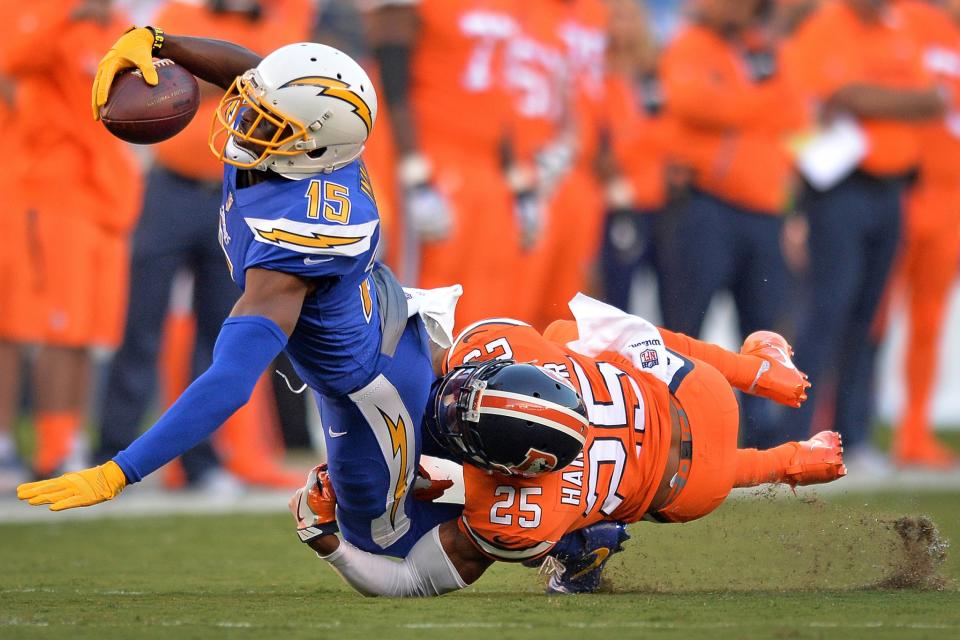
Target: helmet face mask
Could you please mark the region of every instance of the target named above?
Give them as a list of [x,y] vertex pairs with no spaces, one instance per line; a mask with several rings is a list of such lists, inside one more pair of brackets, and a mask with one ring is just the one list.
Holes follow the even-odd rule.
[[376,118],[377,100],[373,85],[361,67],[347,55],[331,47],[314,43],[298,43],[280,48],[263,59],[258,66],[239,76],[225,94],[216,110],[209,136],[209,146],[219,160],[243,169],[270,170],[292,179],[302,179],[321,172],[329,172],[347,164],[360,155]]
[[[276,111],[265,108],[260,102],[263,92],[256,87],[255,72],[251,70],[236,79],[223,97],[216,111],[210,136],[211,148],[223,162],[245,169],[266,169],[266,159],[273,155],[289,156],[302,154],[302,150],[291,148],[296,141],[306,139],[306,128],[304,124]],[[247,159],[232,146],[240,147],[251,159]]]
[[496,360],[475,364],[467,364],[454,369],[436,383],[432,403],[428,410],[427,429],[438,443],[460,461],[506,475],[532,477],[570,465],[582,448],[588,423],[585,409],[578,393],[565,381],[546,370],[531,364],[518,364],[510,360]]
[[464,422],[475,424],[479,422],[479,407],[480,395],[487,385],[484,375],[491,375],[511,361],[493,361],[481,372],[481,367],[466,365],[456,368],[441,380],[434,401],[434,411],[430,420],[433,434],[440,444],[450,452],[480,467],[489,468],[490,462],[483,454],[482,443],[478,442],[474,429],[464,428]]

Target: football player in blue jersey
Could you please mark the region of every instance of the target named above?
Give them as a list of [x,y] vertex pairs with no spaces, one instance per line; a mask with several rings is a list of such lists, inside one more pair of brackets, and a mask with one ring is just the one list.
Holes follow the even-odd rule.
[[[410,308],[403,290],[389,271],[375,260],[380,231],[378,212],[367,173],[359,157],[376,118],[377,100],[373,85],[361,67],[343,52],[317,43],[287,45],[264,57],[224,41],[170,35],[153,26],[128,30],[101,61],[92,92],[95,117],[107,99],[113,78],[123,69],[136,68],[150,85],[159,82],[152,58],[170,58],[201,79],[226,89],[210,134],[210,148],[225,164],[219,235],[231,275],[243,292],[220,332],[211,367],[198,377],[151,429],[105,465],[18,487],[18,497],[55,511],[105,502],[205,438],[247,401],[259,376],[284,349],[301,377],[316,394],[323,421],[330,468],[339,499],[340,527],[345,537],[361,549],[401,556],[428,530],[458,514],[458,507],[413,500],[412,491],[421,447],[420,427],[434,375],[427,326]],[[450,320],[459,287],[447,292]]]

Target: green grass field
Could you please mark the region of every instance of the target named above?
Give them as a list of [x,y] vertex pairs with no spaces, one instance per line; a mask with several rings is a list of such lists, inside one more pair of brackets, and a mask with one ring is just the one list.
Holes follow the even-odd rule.
[[[626,551],[611,561],[607,592],[590,596],[545,597],[535,571],[515,566],[498,565],[466,592],[428,601],[365,599],[350,591],[325,564],[296,542],[287,516],[179,517],[70,521],[60,524],[0,525],[0,638],[289,638],[497,638],[607,638],[653,636],[668,638],[849,638],[960,637],[960,559],[950,552],[933,577],[928,570],[935,563],[924,545],[908,558],[892,521],[903,515],[929,515],[945,537],[960,540],[960,496],[953,491],[911,495],[861,494],[841,497],[731,500],[706,520],[685,525],[634,524]],[[877,585],[908,568],[927,588],[886,589]],[[929,587],[945,579],[941,590]]]

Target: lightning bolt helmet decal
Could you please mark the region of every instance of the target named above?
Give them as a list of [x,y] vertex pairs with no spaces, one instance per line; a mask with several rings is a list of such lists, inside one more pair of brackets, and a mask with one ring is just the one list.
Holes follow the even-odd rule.
[[353,112],[363,121],[369,135],[373,125],[372,114],[369,105],[356,93],[350,90],[350,85],[344,81],[333,78],[319,76],[296,78],[285,84],[281,88],[296,86],[317,86],[320,90],[317,96],[324,95],[348,102],[353,108]]

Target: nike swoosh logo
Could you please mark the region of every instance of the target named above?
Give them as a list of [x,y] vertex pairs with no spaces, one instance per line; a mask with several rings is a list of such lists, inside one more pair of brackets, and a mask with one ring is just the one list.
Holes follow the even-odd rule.
[[304,257],[303,261],[305,265],[311,265],[318,264],[330,261],[334,259],[333,257],[317,259],[313,259],[309,257]]
[[594,560],[588,566],[572,576],[570,579],[575,580],[587,574],[601,565],[611,553],[609,548],[603,547],[594,550]]
[[328,428],[328,433],[331,438],[336,438],[341,437],[345,435],[347,435],[347,431],[338,432],[334,432],[332,428]]
[[297,493],[297,511],[296,516],[299,523],[304,519],[300,513],[300,509],[302,498],[303,491],[301,488]]

